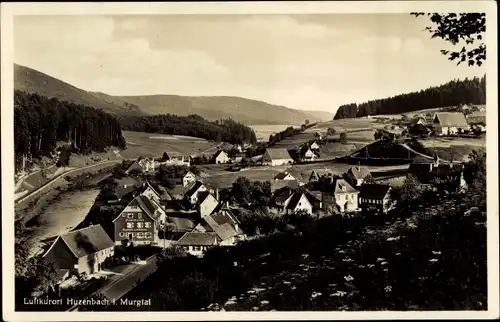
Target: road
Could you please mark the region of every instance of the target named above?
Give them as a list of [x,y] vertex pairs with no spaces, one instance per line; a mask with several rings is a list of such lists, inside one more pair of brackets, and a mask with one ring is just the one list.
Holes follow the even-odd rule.
[[[115,275],[109,279],[109,282],[98,290],[96,292],[101,294],[111,301],[120,299],[134,288],[141,282],[157,269],[156,262],[156,255],[153,255],[145,260],[144,264],[139,264],[132,268],[119,275]],[[78,311],[79,307],[76,305],[66,311]]]
[[50,185],[62,177],[72,173],[76,171],[79,171],[92,168],[97,166],[101,166],[107,164],[119,163],[122,160],[109,160],[111,161],[106,161],[95,164],[77,168],[64,172],[53,178],[52,179],[41,186],[30,192],[26,195],[22,197],[15,201],[17,203],[21,203],[49,185]]

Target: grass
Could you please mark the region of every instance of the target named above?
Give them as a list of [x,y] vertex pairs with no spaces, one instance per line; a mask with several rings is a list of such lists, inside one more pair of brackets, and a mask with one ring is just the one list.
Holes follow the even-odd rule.
[[257,137],[258,141],[266,141],[268,140],[270,135],[285,130],[287,127],[292,126],[299,126],[297,125],[249,125],[249,127],[253,129]]
[[149,157],[159,157],[165,152],[174,155],[188,155],[199,154],[203,152],[210,153],[215,153],[218,145],[217,143],[198,138],[194,138],[178,136],[160,135],[156,134],[139,132],[123,131],[123,135],[127,143],[127,149],[119,152],[123,158],[129,159],[136,158],[140,156]]

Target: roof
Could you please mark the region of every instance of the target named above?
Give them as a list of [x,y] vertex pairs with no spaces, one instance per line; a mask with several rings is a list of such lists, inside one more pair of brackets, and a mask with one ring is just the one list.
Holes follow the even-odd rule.
[[226,155],[227,158],[227,153],[222,150],[218,150],[214,155],[214,158],[216,158],[223,153]]
[[266,151],[271,159],[274,160],[292,159],[287,149],[281,148],[268,148]]
[[312,170],[309,176],[309,180],[311,180],[312,177],[318,178],[323,175],[332,174],[332,171],[328,169],[315,169],[313,170]]
[[219,238],[223,241],[238,235],[238,233],[235,229],[234,226],[226,222],[221,224],[217,223],[215,219],[211,216],[207,216],[203,217],[203,219],[212,230],[216,233]]
[[141,171],[143,170],[142,168],[138,162],[139,161],[135,161],[127,168],[126,173],[127,173],[131,171],[136,169]]
[[274,196],[273,195],[274,202],[275,204],[280,205],[281,205],[292,196],[294,192],[288,187],[286,187],[281,190],[276,192]]
[[486,123],[486,112],[484,111],[477,111],[472,113],[467,117],[467,121],[471,123]]
[[[334,182],[334,193],[353,193],[358,191],[350,185],[345,179],[337,178]],[[342,191],[342,187],[343,185],[346,189],[346,191]]]
[[239,222],[234,216],[234,215],[231,210],[227,209],[225,209],[221,211],[216,213],[211,214],[210,217],[214,219],[217,224],[222,225],[227,223],[233,225],[233,226],[240,223]]
[[196,177],[191,171],[187,170],[182,176],[182,178],[186,177],[187,175],[191,175],[195,177]]
[[322,199],[322,192],[318,190],[307,190],[306,193],[306,198],[307,196],[310,202],[312,200],[310,199],[315,199],[317,201],[321,201]]
[[363,184],[360,189],[360,192],[359,196],[360,198],[371,199],[381,200],[382,199],[386,196],[391,187],[389,185],[379,184]]
[[287,172],[280,172],[282,173],[278,173],[274,178],[274,179],[279,180],[284,180],[287,176],[291,175],[293,179],[293,176]]
[[371,174],[368,168],[367,167],[359,166],[353,166],[355,167],[351,167],[348,171],[348,173],[351,173],[355,179],[363,179],[367,177],[367,176]]
[[186,246],[209,246],[216,245],[219,240],[219,238],[216,233],[208,232],[203,233],[193,232],[186,232],[176,243],[177,245]]
[[294,180],[282,180],[272,181],[271,183],[271,187],[272,191],[280,190],[281,189],[285,188],[285,187],[293,189],[297,189],[300,185],[300,184],[296,179]]
[[216,198],[208,191],[203,191],[199,193],[198,198],[198,203],[200,204],[204,202],[211,194],[212,196],[216,201]]
[[185,195],[189,189],[189,186],[186,187],[181,184],[177,184],[173,189],[170,189],[170,194],[174,196],[181,195]]
[[194,195],[200,188],[204,184],[200,181],[196,181],[189,189],[185,194],[186,196],[190,197]]
[[466,127],[469,125],[468,124],[465,117],[463,113],[455,112],[437,112],[434,117],[434,121],[438,120],[439,124],[444,127]]
[[171,223],[174,227],[171,231],[176,232],[190,232],[196,225],[198,220],[196,219],[197,213],[195,212],[187,212],[178,211],[174,212],[167,212],[167,223]]
[[[297,192],[293,194],[292,197],[289,202],[287,206],[288,209],[290,209],[294,210],[297,206],[299,202],[304,194],[305,193]],[[306,196],[306,200],[310,203],[308,199]]]
[[94,225],[88,227],[73,231],[61,236],[60,237],[69,248],[74,255],[78,258],[80,258],[114,246],[114,242],[100,225]]
[[156,210],[158,209],[157,205],[156,205],[152,202],[146,196],[140,195],[133,199],[129,204],[129,206],[138,206],[150,217],[155,220],[157,219],[157,214],[155,214]]

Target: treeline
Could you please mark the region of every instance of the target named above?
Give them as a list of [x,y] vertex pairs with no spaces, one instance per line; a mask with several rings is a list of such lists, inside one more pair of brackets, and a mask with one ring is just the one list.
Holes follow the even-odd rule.
[[16,161],[20,161],[23,157],[32,157],[50,156],[61,142],[71,143],[77,152],[83,153],[95,151],[103,151],[106,147],[113,146],[122,148],[126,145],[122,134],[120,125],[114,116],[95,108],[62,101],[55,98],[49,98],[36,94],[29,94],[22,91],[16,90],[14,94],[14,146]]
[[120,116],[119,119],[123,129],[124,130],[152,133],[158,133],[172,135],[178,135],[198,137],[219,142],[223,141],[235,144],[240,144],[245,142],[252,143],[257,143],[255,132],[249,127],[230,119],[226,119],[214,121],[209,121],[198,115],[180,116],[169,114],[164,115],[146,116],[142,117],[132,116]]
[[431,87],[427,89],[416,92],[407,93],[388,98],[368,101],[360,104],[353,103],[340,106],[334,118],[334,119],[353,118],[371,115],[398,114],[425,109],[459,105],[463,103],[468,104],[486,104],[486,81],[485,76],[480,78],[476,77],[472,79],[454,80],[437,87]]
[[269,140],[269,145],[273,145],[283,140],[288,137],[301,133],[307,129],[317,124],[318,123],[305,123],[303,124],[302,124],[300,129],[296,129],[292,126],[287,127],[286,129],[280,132],[273,134],[270,135]]

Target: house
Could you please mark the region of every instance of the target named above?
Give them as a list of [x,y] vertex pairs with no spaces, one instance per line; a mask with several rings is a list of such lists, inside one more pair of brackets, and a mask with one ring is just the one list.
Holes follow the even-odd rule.
[[230,159],[226,152],[222,150],[219,150],[214,154],[213,159],[215,164],[224,164],[229,162],[230,160]]
[[244,153],[236,153],[232,159],[232,162],[235,163],[240,163],[246,158],[246,154]]
[[219,245],[220,239],[216,232],[186,232],[180,239],[175,242],[175,245],[179,246],[185,249],[189,254],[200,257],[203,256],[204,252],[210,248]]
[[349,169],[346,174],[348,181],[356,186],[361,186],[366,178],[371,175],[371,174],[368,168],[363,166],[357,165],[359,166],[354,166]]
[[319,132],[315,132],[314,137],[316,139],[321,140],[323,139],[325,135],[322,133],[318,131]]
[[299,188],[299,187],[303,185],[302,183],[297,180],[275,180],[271,182],[271,190],[273,193],[278,190],[282,189],[286,187],[295,190]]
[[126,174],[137,173],[142,173],[144,171],[142,167],[139,163],[138,161],[134,161],[127,169],[125,172]]
[[223,246],[233,246],[240,240],[246,239],[246,235],[239,227],[240,223],[234,216],[232,212],[229,208],[224,208],[219,211],[210,215],[203,217],[201,222],[194,228],[193,232],[211,233],[215,232],[218,237],[218,245]]
[[318,210],[323,209],[322,200],[322,192],[317,190],[306,190],[305,192],[308,199],[312,206],[312,210],[314,211]]
[[320,148],[320,147],[315,140],[310,146],[309,148],[314,151],[315,150],[319,150]]
[[106,198],[106,202],[109,204],[115,204],[119,203],[128,202],[132,199],[137,195],[138,191],[142,185],[139,181],[131,177],[125,177],[120,179],[115,180],[116,184],[114,191],[109,194]]
[[467,122],[470,124],[475,124],[486,125],[486,112],[484,111],[478,111],[471,113],[467,118]]
[[181,166],[184,165],[189,167],[191,164],[191,158],[192,157],[188,156],[176,155],[178,156],[173,156],[169,158],[169,160],[162,162],[161,165],[177,165]]
[[368,210],[372,208],[385,213],[389,211],[392,207],[390,198],[390,194],[391,188],[389,185],[377,184],[363,184],[360,189],[359,196],[359,202],[360,208]]
[[191,171],[187,171],[182,177],[182,184],[185,188],[186,187],[196,182],[196,177]]
[[157,166],[157,161],[152,158],[144,158],[140,160],[139,159],[138,163],[145,173],[146,172],[154,172]]
[[415,118],[410,121],[410,125],[414,125],[418,124],[424,126],[428,125],[427,124],[427,122],[424,117],[417,117]]
[[185,233],[193,231],[193,230],[200,221],[200,217],[197,210],[171,210],[166,212],[165,220],[159,220],[159,233],[163,231],[163,236],[160,236],[160,246],[161,244],[161,239],[168,241],[169,243],[174,242],[180,239]]
[[439,112],[434,114],[433,123],[434,131],[436,135],[453,135],[458,133],[462,131],[468,130],[469,127],[466,119],[463,113],[453,112]]
[[434,160],[427,159],[420,162],[415,162],[409,165],[408,175],[412,175],[416,177],[422,184],[428,184],[432,182],[435,178],[444,179],[451,179],[456,182],[458,188],[460,186],[465,186],[465,182],[463,179],[463,172],[464,168],[463,164],[453,162],[441,163],[439,158],[435,157]]
[[317,159],[317,155],[314,151],[309,148],[302,153],[301,157],[303,160],[310,161]]
[[121,244],[122,241],[131,242],[135,244],[151,244],[155,242],[157,234],[159,221],[166,221],[166,215],[165,210],[160,207],[153,201],[152,201],[143,195],[139,195],[131,201],[113,221],[114,227],[114,240],[116,244]]
[[345,179],[335,178],[332,183],[332,191],[324,192],[322,196],[323,200],[322,202],[325,209],[329,206],[337,208],[341,212],[350,212],[358,210],[358,196],[359,192],[351,185]]
[[285,171],[286,172],[281,172],[277,174],[274,178],[275,181],[282,180],[296,180],[296,178],[294,177],[289,173]]
[[290,214],[301,210],[306,212],[312,214],[313,207],[307,196],[304,192],[296,192],[289,188],[284,188],[276,192],[271,201],[272,206],[271,207],[276,209],[279,212],[285,214]]
[[219,202],[210,191],[203,191],[199,193],[197,204],[199,213],[200,213],[201,218],[203,218],[211,214],[216,209],[219,204]]
[[311,172],[311,173],[308,180],[310,182],[314,182],[318,181],[321,176],[326,175],[332,174],[332,172],[328,169],[316,169]]
[[58,237],[43,256],[48,259],[55,262],[56,266],[62,270],[69,270],[70,274],[92,274],[101,270],[103,262],[108,258],[114,256],[114,242],[100,225],[94,225],[88,227],[73,231]]
[[207,187],[200,181],[196,181],[189,189],[185,194],[184,197],[191,205],[194,205],[198,203],[198,201],[199,197],[202,192],[208,191]]
[[292,164],[293,160],[290,156],[289,151],[288,153],[287,149],[281,148],[268,148],[262,157],[262,164],[266,165],[277,166]]
[[144,196],[150,200],[155,202],[159,207],[162,200],[162,195],[148,182],[150,181],[146,181],[143,186],[143,191],[139,194],[142,196]]

